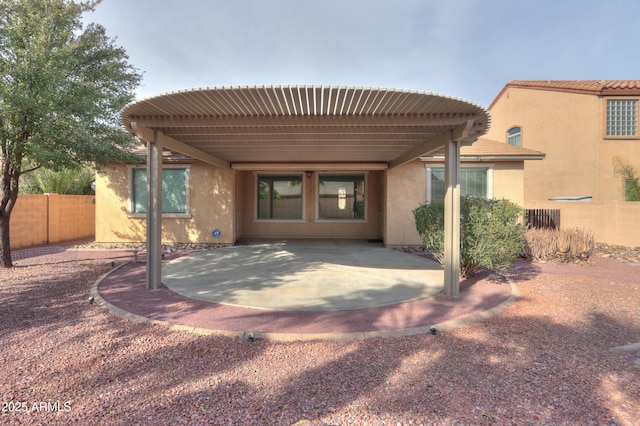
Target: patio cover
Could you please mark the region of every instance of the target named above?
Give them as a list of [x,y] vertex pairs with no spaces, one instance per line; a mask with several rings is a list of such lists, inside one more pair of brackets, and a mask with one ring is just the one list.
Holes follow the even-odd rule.
[[329,86],[253,86],[203,88],[167,93],[133,102],[122,110],[121,119],[125,129],[148,144],[149,205],[147,220],[147,286],[156,289],[160,284],[161,234],[161,187],[162,151],[167,150],[183,154],[219,167],[240,169],[283,168],[291,165],[308,170],[338,163],[343,168],[355,167],[377,169],[393,168],[444,148],[447,191],[445,201],[445,290],[454,296],[458,294],[459,256],[459,192],[458,179],[461,145],[471,143],[488,130],[491,117],[486,109],[470,101],[428,92],[359,87]]

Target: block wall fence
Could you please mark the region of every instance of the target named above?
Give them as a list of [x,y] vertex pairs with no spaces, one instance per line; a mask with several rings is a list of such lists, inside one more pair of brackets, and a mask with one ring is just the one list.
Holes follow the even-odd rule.
[[540,201],[530,201],[525,204],[527,209],[560,209],[560,218],[561,228],[590,228],[594,233],[596,242],[629,247],[640,247],[640,202],[609,201],[605,202],[562,202]]
[[20,194],[11,216],[10,227],[11,248],[15,249],[33,246],[95,237],[95,196],[47,194]]

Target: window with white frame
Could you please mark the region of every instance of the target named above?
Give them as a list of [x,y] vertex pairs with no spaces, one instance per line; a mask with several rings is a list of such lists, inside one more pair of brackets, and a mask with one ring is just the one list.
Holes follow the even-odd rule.
[[303,194],[302,185],[303,179],[301,174],[288,174],[284,175],[276,174],[263,174],[257,176],[257,219],[274,220],[303,220]]
[[508,144],[514,146],[519,147],[522,145],[521,136],[521,128],[519,127],[512,127],[507,133],[507,140]]
[[[189,168],[184,166],[176,167],[167,167],[165,166],[162,171],[162,211],[163,215],[172,216],[184,216],[189,214],[188,194],[189,182]],[[132,168],[130,177],[131,201],[130,212],[134,215],[146,215],[147,211],[147,168]]]
[[606,136],[619,137],[629,137],[638,136],[638,99],[608,99],[606,105]]
[[335,220],[366,220],[365,174],[320,174],[318,184],[318,219]]
[[[493,198],[493,167],[462,166],[460,170],[460,196],[474,196],[486,198]],[[427,169],[427,202],[438,201],[443,201],[445,193],[445,171],[444,167],[436,166],[429,166]]]

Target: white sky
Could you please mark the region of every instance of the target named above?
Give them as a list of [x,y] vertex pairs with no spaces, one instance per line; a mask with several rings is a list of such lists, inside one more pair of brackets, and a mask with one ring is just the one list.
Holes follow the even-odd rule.
[[460,97],[487,106],[509,80],[530,79],[640,79],[640,1],[630,0],[312,0],[103,0],[94,13],[87,14],[84,21],[102,24],[111,38],[128,52],[131,64],[144,73],[144,81],[137,94],[144,97],[175,90],[211,86],[312,84],[365,86],[420,90]]

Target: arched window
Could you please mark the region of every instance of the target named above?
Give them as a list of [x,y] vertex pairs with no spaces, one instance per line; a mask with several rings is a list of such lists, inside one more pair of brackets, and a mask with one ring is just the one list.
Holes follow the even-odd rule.
[[513,127],[508,131],[507,136],[508,136],[507,141],[509,145],[520,147],[521,145],[521,128],[519,127]]

